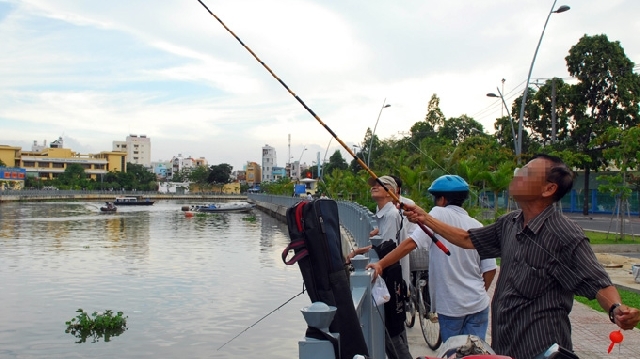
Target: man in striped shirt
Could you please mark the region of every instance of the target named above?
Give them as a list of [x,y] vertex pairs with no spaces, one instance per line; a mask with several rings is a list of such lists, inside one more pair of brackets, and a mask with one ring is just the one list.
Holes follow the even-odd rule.
[[405,214],[410,220],[423,223],[455,245],[468,249],[475,248],[482,258],[501,257],[501,267],[492,304],[492,346],[496,353],[518,359],[541,358],[548,347],[555,343],[572,350],[570,316],[574,294],[597,300],[603,309],[608,310],[611,321],[623,329],[633,329],[640,321],[640,311],[622,304],[620,297],[605,271],[597,261],[588,240],[579,226],[555,210],[554,203],[560,200],[572,187],[573,175],[560,158],[554,156],[538,155],[517,172],[510,184],[509,191],[521,209],[504,215],[491,225],[466,231],[446,224],[435,219],[418,206],[405,206]]

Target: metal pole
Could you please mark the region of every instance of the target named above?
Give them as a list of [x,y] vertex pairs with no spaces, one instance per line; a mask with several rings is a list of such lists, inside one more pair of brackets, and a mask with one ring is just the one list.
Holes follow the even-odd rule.
[[509,110],[506,103],[502,93],[498,87],[496,87],[497,90],[499,94],[505,109],[506,110],[509,117],[510,122],[511,126],[512,135],[514,143],[514,149],[517,157],[519,158],[518,153],[518,149],[516,141],[515,132],[513,125],[513,119]]
[[[517,163],[521,164],[522,141],[523,121],[525,106],[528,94],[529,85],[532,71],[539,48],[544,35],[545,30],[549,19],[552,13],[556,12],[554,10],[557,0],[554,0],[553,4],[544,24],[543,29],[530,66],[524,91],[520,110],[518,128],[517,157]],[[562,6],[560,12],[564,12],[570,8]]]
[[385,105],[386,99],[386,97],[383,102],[383,106],[381,108],[377,119],[374,128],[373,132],[371,136],[369,150],[368,148],[367,167],[371,166],[370,165],[370,159],[372,150],[373,142],[378,122],[380,118],[382,110],[387,107],[391,107],[390,106],[389,104]]

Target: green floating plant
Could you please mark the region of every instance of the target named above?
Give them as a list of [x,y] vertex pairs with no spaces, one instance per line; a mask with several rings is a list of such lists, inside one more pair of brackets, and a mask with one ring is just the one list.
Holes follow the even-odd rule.
[[250,222],[256,222],[257,219],[255,215],[251,215],[253,216],[247,216],[242,218],[242,220]]
[[77,309],[78,315],[69,321],[65,322],[67,326],[66,333],[71,333],[79,339],[78,343],[85,343],[88,337],[92,337],[92,343],[98,342],[100,338],[104,338],[104,342],[109,342],[111,337],[118,336],[126,330],[126,319],[129,317],[123,316],[123,312],[118,312],[114,315],[113,311],[109,310],[102,312],[94,312],[90,315],[81,309]]

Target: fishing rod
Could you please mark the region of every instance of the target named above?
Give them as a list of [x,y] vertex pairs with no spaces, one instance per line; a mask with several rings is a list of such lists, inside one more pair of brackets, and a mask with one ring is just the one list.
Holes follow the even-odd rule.
[[[268,65],[259,58],[231,29],[227,27],[225,23],[206,6],[202,0],[197,0],[207,11],[212,16],[253,56],[255,60],[261,64],[271,75],[275,79],[317,120],[319,124],[323,126],[340,144],[358,163],[362,168],[366,170],[371,177],[375,179],[378,184],[392,197],[394,201],[400,203],[401,210],[404,205],[396,194],[383,184],[375,173],[343,142],[329,126],[325,124],[313,110],[307,106],[301,98],[297,95],[270,69]],[[450,252],[446,246],[440,241],[436,237],[423,223],[416,223],[432,240],[434,244],[449,256]]]
[[242,334],[259,323],[261,321],[281,308],[290,302],[295,298],[303,294],[305,290],[303,286],[303,290],[299,293],[293,296],[276,308],[259,319],[251,325],[247,327],[231,339],[228,341],[224,343],[219,347],[216,350],[218,351],[226,345],[231,342],[237,338]]

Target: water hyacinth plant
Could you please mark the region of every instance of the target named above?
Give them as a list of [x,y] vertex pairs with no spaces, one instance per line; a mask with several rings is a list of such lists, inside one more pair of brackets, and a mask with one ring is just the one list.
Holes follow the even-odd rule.
[[80,314],[66,322],[67,328],[64,332],[70,333],[77,337],[79,341],[75,343],[84,343],[89,335],[93,338],[92,343],[98,342],[100,338],[104,338],[104,342],[109,342],[111,337],[120,335],[127,329],[126,324],[127,317],[123,316],[123,312],[118,312],[114,315],[112,310],[106,310],[103,312],[93,312],[91,315],[79,308],[76,312]]

